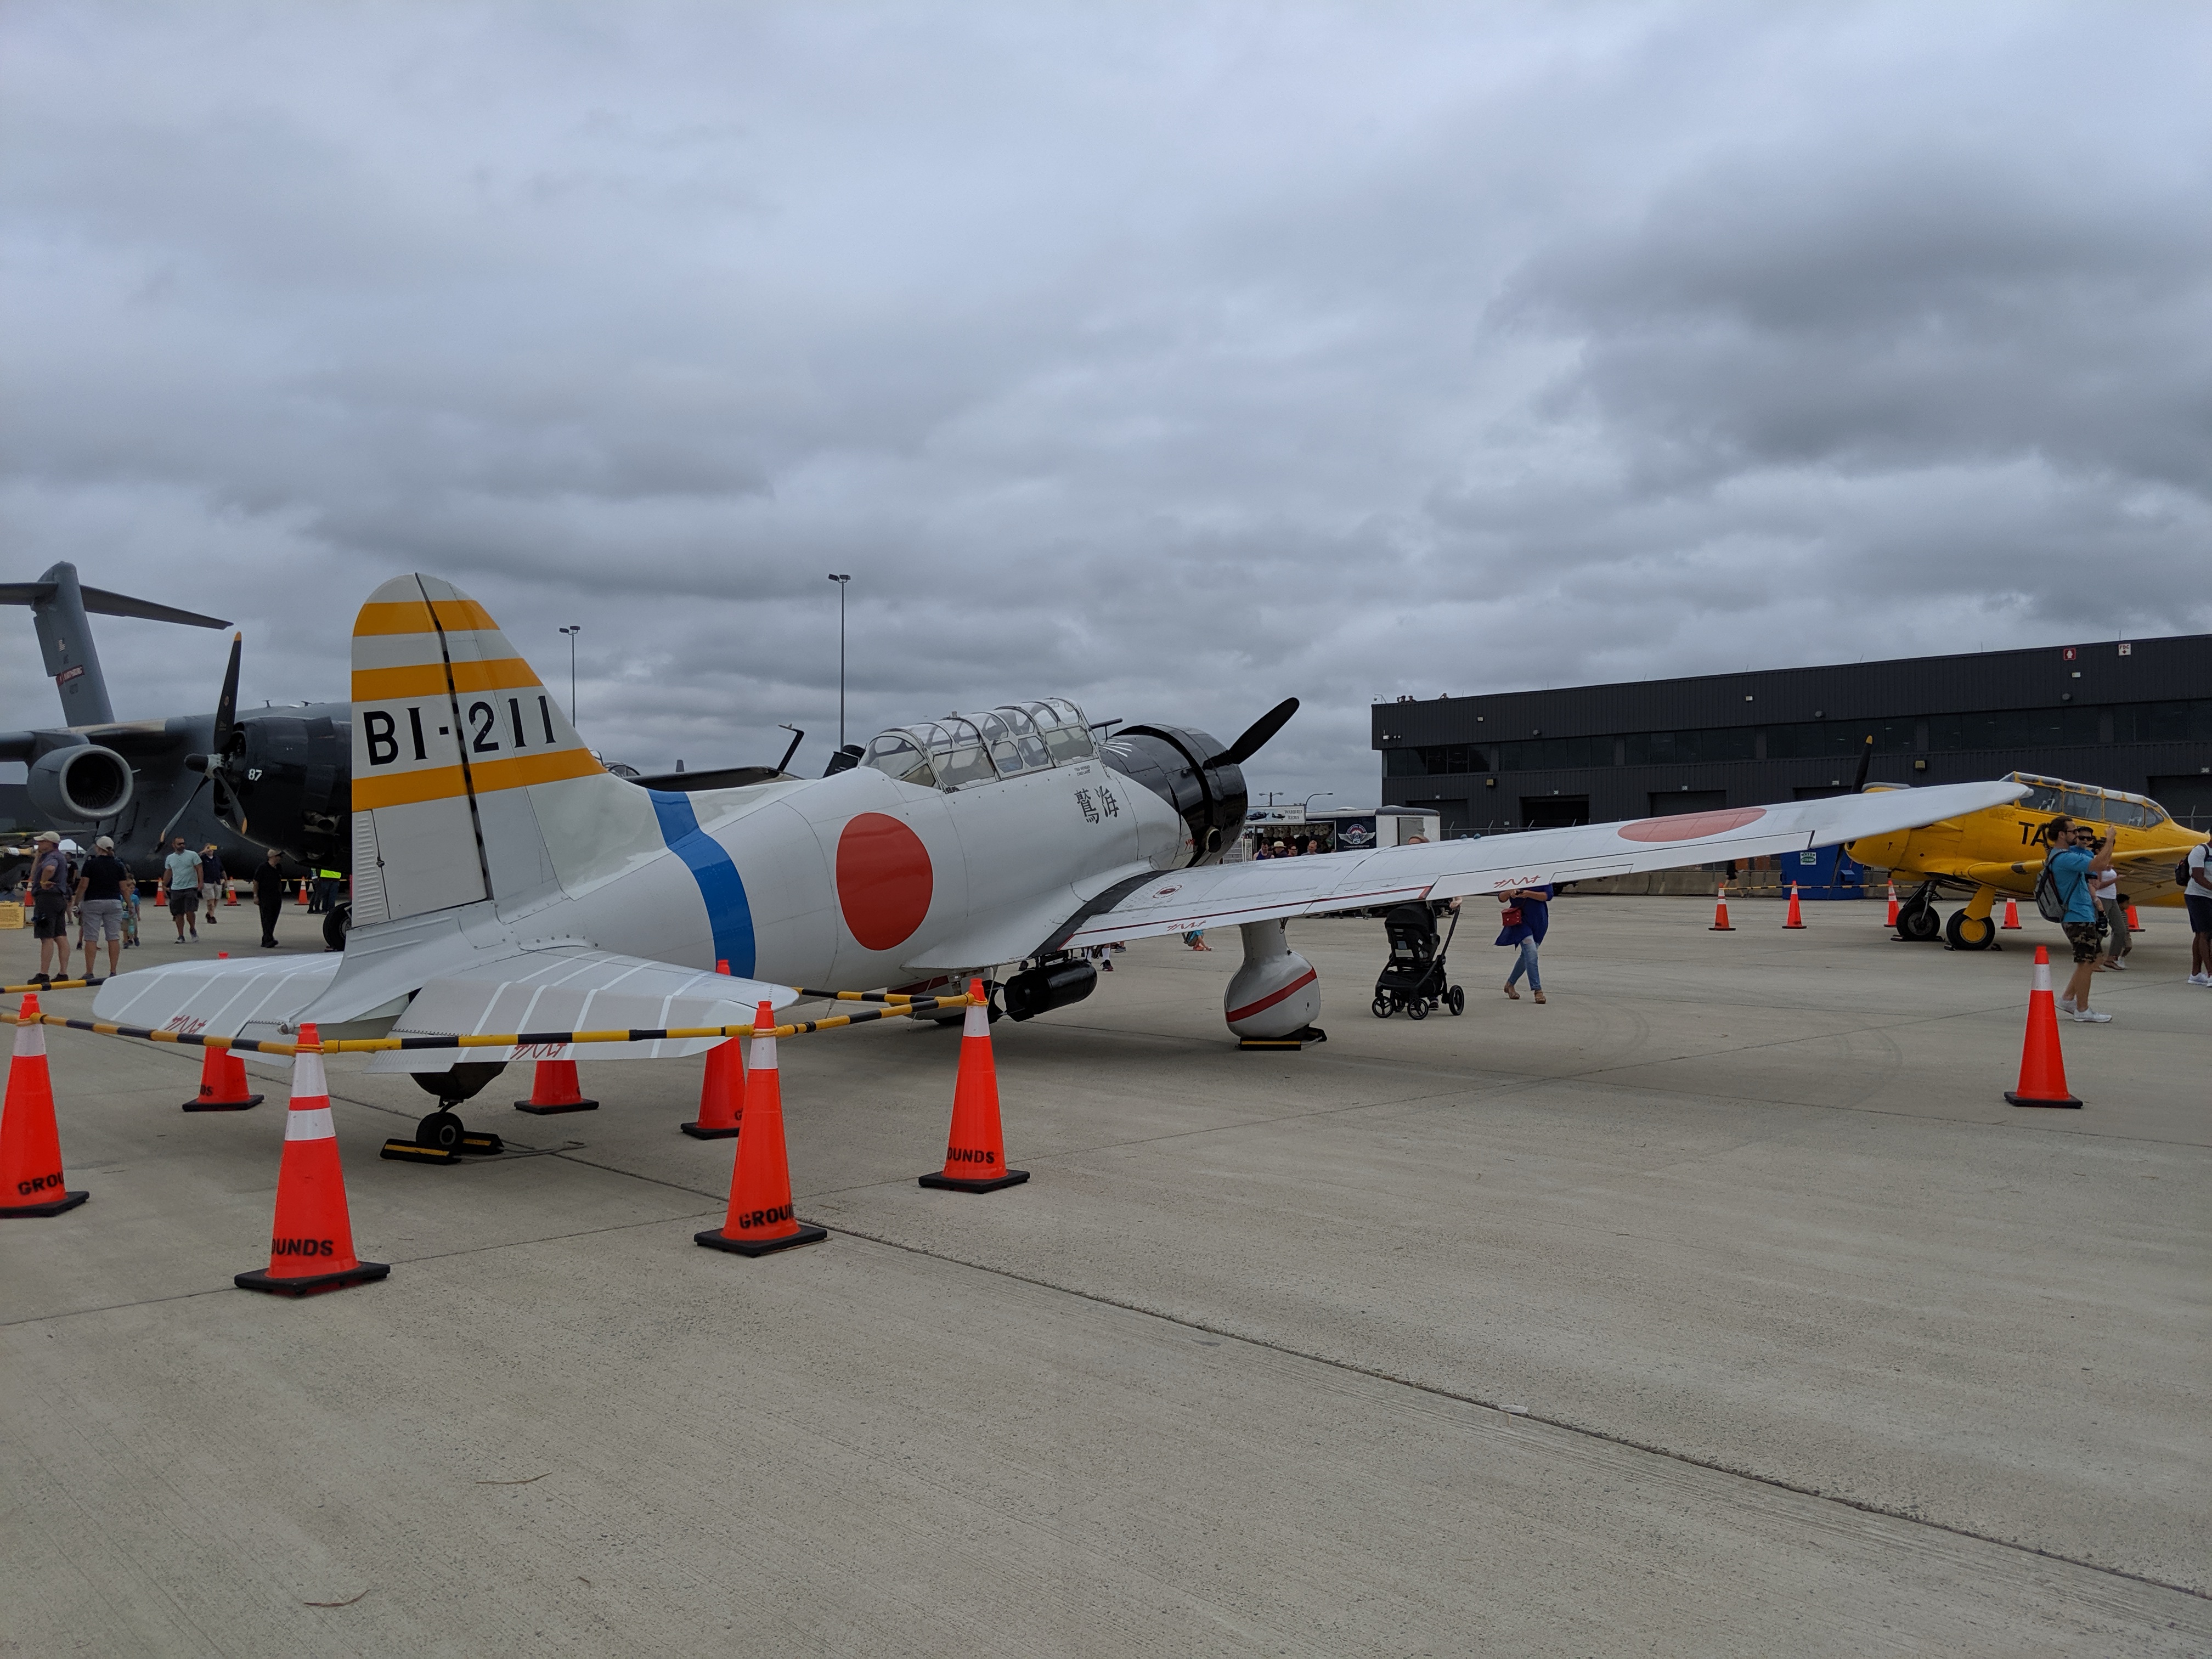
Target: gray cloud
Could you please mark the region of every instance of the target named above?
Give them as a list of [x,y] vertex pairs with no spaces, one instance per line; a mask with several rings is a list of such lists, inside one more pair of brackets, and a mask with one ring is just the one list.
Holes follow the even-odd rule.
[[[1370,699],[2212,626],[2197,592],[2209,524],[2205,20],[2168,8],[1212,9],[550,7],[100,9],[49,3],[0,14],[0,293],[14,393],[0,410],[0,527],[23,574],[70,557],[97,584],[194,603],[246,623],[249,697],[341,696],[350,611],[376,581],[410,568],[447,574],[486,601],[552,684],[566,683],[562,623],[582,622],[582,724],[611,755],[699,764],[780,753],[779,720],[835,737],[835,569],[854,571],[852,726],[1057,690],[1104,714],[1237,728],[1287,692],[1310,703],[1255,770],[1261,787],[1372,797]],[[126,713],[207,705],[222,642],[118,621],[101,637]],[[21,617],[0,668],[10,724],[52,718]]]

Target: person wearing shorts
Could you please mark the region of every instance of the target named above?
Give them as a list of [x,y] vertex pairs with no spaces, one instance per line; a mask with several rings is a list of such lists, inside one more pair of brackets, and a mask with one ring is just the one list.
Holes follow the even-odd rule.
[[2104,936],[2094,897],[2094,880],[2112,866],[2109,843],[2100,849],[2095,829],[2078,823],[2071,829],[2070,845],[2053,852],[2046,861],[2064,908],[2062,927],[2074,954],[2074,971],[2057,1006],[2059,1013],[2080,1023],[2108,1023],[2112,1016],[2089,1009],[2089,994],[2093,977],[2104,954]]
[[2186,861],[2187,882],[2184,890],[2191,935],[2191,973],[2188,983],[2202,987],[2212,987],[2212,848],[2201,842],[2191,849]]
[[193,941],[197,942],[202,866],[200,854],[188,850],[185,836],[174,837],[172,851],[163,862],[167,883],[169,908],[175,926],[177,942],[184,942],[188,924]]
[[67,978],[70,952],[69,934],[70,880],[67,860],[59,846],[61,836],[50,830],[40,833],[28,883],[33,934],[39,944],[39,970],[32,982],[43,985],[58,977]]
[[94,854],[80,872],[76,890],[80,917],[80,941],[84,955],[83,977],[94,980],[97,945],[105,939],[110,976],[118,971],[123,935],[124,887],[130,872],[114,855],[112,838],[102,836],[94,842]]

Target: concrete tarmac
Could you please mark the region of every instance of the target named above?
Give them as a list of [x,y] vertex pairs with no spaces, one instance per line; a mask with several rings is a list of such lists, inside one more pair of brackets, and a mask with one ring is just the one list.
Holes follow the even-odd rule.
[[1779,905],[1741,903],[1726,935],[1697,900],[1568,897],[1543,955],[1552,1002],[1506,1002],[1486,928],[1452,947],[1467,1017],[1371,1018],[1379,923],[1294,924],[1326,988],[1328,1043],[1291,1056],[1236,1052],[1218,1017],[1237,936],[1135,946],[1083,1006],[995,1032],[1011,1159],[1032,1182],[981,1198],[916,1188],[941,1157],[958,1038],[901,1021],[781,1045],[797,1207],[830,1241],[757,1261],[696,1249],[690,1234],[720,1220],[732,1146],[685,1139],[702,1062],[583,1066],[601,1111],[539,1120],[511,1111],[528,1078],[515,1066],[463,1114],[526,1151],[449,1170],[377,1160],[430,1103],[410,1081],[331,1065],[356,1239],[391,1280],[295,1304],[233,1290],[231,1274],[264,1263],[285,1087],[251,1113],[186,1116],[196,1054],[50,1030],[68,1173],[92,1202],[55,1220],[0,1222],[1,1652],[114,1654],[2203,1655],[2212,1651],[2212,1465],[2206,1363],[2212,994],[2190,987],[2181,915],[2148,911],[2130,973],[2098,981],[2112,1024],[2063,1028],[2078,1113],[2010,1109],[2037,922],[1982,956],[1888,942],[1876,904],[1808,905],[1808,930],[1784,933]]

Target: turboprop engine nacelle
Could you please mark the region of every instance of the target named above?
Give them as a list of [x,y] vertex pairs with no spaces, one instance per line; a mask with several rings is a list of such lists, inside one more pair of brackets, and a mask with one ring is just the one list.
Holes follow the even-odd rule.
[[133,775],[129,763],[117,751],[97,744],[80,744],[48,751],[30,765],[27,781],[30,798],[39,811],[52,819],[70,823],[88,823],[115,816],[126,809],[133,794]]
[[1242,926],[1244,960],[1224,993],[1224,1016],[1231,1031],[1241,1038],[1279,1039],[1294,1036],[1312,1025],[1321,1012],[1322,997],[1316,972],[1307,960],[1287,945],[1285,921],[1277,919]]

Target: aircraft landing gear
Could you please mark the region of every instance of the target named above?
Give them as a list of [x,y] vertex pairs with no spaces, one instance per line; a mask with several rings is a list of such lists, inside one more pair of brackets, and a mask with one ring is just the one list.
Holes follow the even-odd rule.
[[344,949],[347,935],[349,930],[349,905],[340,903],[333,907],[324,917],[322,933],[327,950],[341,951]]
[[[1996,928],[1993,917],[1986,915],[1978,918],[1972,916],[1966,908],[1953,912],[1945,927],[1944,934],[1950,949],[1962,951],[1984,951],[1995,945]],[[1900,913],[1900,927],[1902,930],[1903,916]]]
[[1942,928],[1942,921],[1931,902],[1917,895],[1900,908],[1897,926],[1899,938],[1913,942],[1932,942],[1939,937]]
[[504,1062],[462,1062],[443,1073],[413,1073],[416,1085],[438,1097],[439,1109],[420,1121],[414,1140],[387,1139],[379,1155],[385,1159],[434,1164],[453,1164],[465,1158],[497,1155],[504,1151],[503,1139],[495,1133],[471,1132],[452,1109],[481,1091],[506,1068]]

